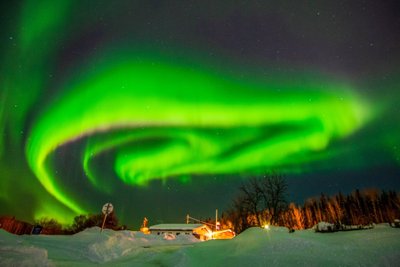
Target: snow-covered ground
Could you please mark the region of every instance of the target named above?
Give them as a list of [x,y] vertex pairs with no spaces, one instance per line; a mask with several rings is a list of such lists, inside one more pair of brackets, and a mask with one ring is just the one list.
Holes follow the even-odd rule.
[[370,230],[329,233],[316,233],[312,230],[297,231],[289,234],[286,228],[273,227],[269,230],[257,228],[251,228],[231,240],[216,240],[201,242],[191,236],[180,235],[174,240],[164,240],[161,236],[145,235],[139,232],[123,231],[115,232],[107,229],[100,234],[98,228],[89,229],[72,236],[15,236],[0,229],[0,266],[151,266],[303,266],[400,266],[400,229],[391,228],[387,225],[381,224]]

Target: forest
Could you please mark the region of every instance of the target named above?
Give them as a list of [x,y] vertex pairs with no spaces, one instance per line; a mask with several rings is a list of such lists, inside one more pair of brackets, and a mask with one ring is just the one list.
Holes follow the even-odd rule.
[[344,195],[341,193],[330,197],[323,194],[318,198],[314,198],[308,199],[301,207],[291,202],[285,211],[279,215],[281,224],[287,227],[295,229],[303,229],[310,228],[321,221],[329,222],[334,224],[355,225],[365,225],[373,223],[378,223],[393,222],[395,218],[400,218],[400,201],[399,194],[394,191],[386,191],[375,189],[365,189],[364,191],[356,190],[350,194]]
[[373,188],[371,189],[356,190],[349,194],[342,194],[340,191],[337,195],[328,196],[322,193],[318,197],[308,198],[302,206],[294,203],[287,203],[287,184],[284,177],[278,174],[269,174],[259,178],[254,178],[243,184],[239,189],[239,193],[233,201],[231,207],[224,215],[221,221],[222,225],[226,228],[233,228],[237,234],[250,227],[257,226],[262,226],[268,224],[280,226],[284,226],[288,228],[297,230],[310,228],[322,221],[331,223],[337,225],[366,225],[374,223],[389,223],[400,217],[400,195],[395,191],[386,191]]
[[[400,219],[400,194],[392,190],[387,191],[374,188],[370,189],[356,190],[348,194],[339,193],[330,197],[322,193],[317,197],[308,198],[302,205],[287,202],[287,192],[288,186],[284,176],[272,172],[263,176],[249,179],[240,186],[237,194],[228,210],[222,213],[222,217],[218,219],[222,229],[232,229],[238,234],[251,227],[261,227],[267,225],[285,226],[290,230],[298,230],[311,228],[319,222],[327,222],[338,226],[362,226],[380,223],[391,223],[396,219]],[[94,226],[102,226],[103,214],[76,215],[72,224],[68,226],[63,226],[53,218],[41,218],[32,224],[18,220],[10,216],[0,216],[0,227],[15,234],[30,234],[35,226],[43,227],[41,234],[73,234]],[[121,225],[116,215],[113,211],[104,222],[104,228],[119,230],[127,229],[127,225]],[[211,226],[215,224],[215,219],[210,218],[201,220]]]

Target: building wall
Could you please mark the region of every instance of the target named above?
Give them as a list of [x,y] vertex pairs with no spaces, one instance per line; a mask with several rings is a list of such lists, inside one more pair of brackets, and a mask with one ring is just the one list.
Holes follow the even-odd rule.
[[184,234],[191,235],[192,233],[192,231],[190,230],[173,230],[157,229],[152,229],[151,232],[151,234],[159,235],[168,234],[172,234],[177,235]]

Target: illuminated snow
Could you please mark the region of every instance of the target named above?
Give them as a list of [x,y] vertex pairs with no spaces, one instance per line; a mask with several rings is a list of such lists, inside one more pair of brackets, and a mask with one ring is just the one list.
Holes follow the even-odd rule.
[[178,236],[173,240],[165,240],[155,235],[145,235],[139,232],[124,231],[116,232],[106,229],[101,235],[98,228],[89,229],[72,236],[16,236],[0,230],[0,265],[5,266],[13,265],[18,266],[96,266],[100,264],[104,266],[291,266],[295,265],[308,266],[397,266],[400,255],[400,233],[399,229],[390,228],[387,224],[381,224],[370,230],[364,230],[324,234],[316,233],[312,230],[297,231],[289,234],[286,228],[271,226],[270,232],[259,228],[251,228],[231,240],[216,240],[201,242],[191,236]]

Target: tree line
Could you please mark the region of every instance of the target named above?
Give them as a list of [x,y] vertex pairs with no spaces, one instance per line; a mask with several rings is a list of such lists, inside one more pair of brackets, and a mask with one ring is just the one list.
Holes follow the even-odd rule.
[[[79,215],[75,217],[72,224],[68,226],[64,226],[54,219],[45,217],[35,221],[35,225],[39,225],[43,227],[42,234],[74,234],[82,231],[88,228],[94,227],[96,226],[101,227],[103,222],[104,216],[103,214],[90,214],[88,215]],[[122,230],[127,228],[123,225],[119,225],[119,221],[114,211],[106,217],[104,225],[104,229]]]
[[327,196],[322,193],[319,197],[310,198],[302,205],[293,204],[286,201],[288,185],[282,175],[271,173],[257,178],[253,178],[242,184],[237,195],[232,202],[231,208],[227,211],[221,219],[221,223],[226,227],[233,228],[236,233],[239,233],[250,227],[268,224],[288,227],[290,229],[305,229],[310,228],[319,222],[324,221],[339,225],[365,225],[373,223],[393,222],[395,218],[400,218],[400,195],[394,191],[386,191],[375,189],[357,190],[347,195],[341,193],[331,196]]
[[320,221],[324,221],[339,225],[365,225],[375,223],[393,222],[395,218],[400,218],[400,195],[394,191],[387,191],[375,189],[367,189],[362,191],[357,190],[347,195],[340,193],[330,197],[322,194],[317,198],[308,199],[302,206],[290,203],[286,210],[281,214],[282,221],[284,226],[295,229],[302,229],[311,228]]

